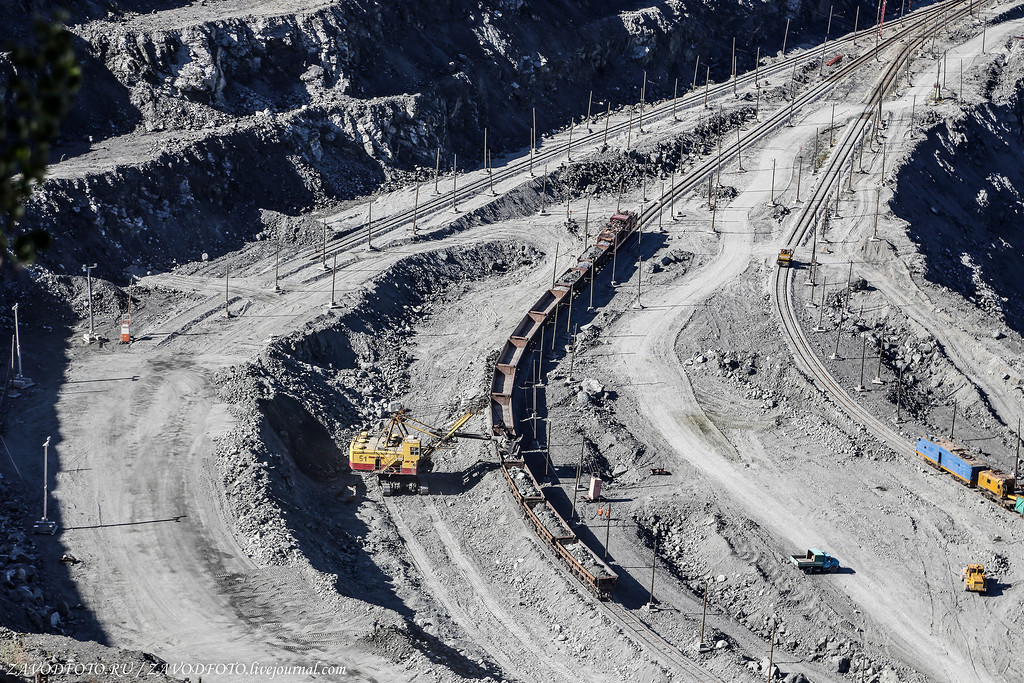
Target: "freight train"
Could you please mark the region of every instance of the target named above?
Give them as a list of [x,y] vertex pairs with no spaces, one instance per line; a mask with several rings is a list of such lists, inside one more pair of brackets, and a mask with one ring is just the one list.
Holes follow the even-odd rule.
[[519,423],[522,417],[518,398],[515,394],[516,380],[522,378],[523,360],[542,336],[542,331],[549,322],[557,321],[559,305],[571,306],[575,296],[589,281],[592,287],[596,275],[639,228],[639,217],[635,212],[624,211],[613,214],[585,252],[577,257],[575,264],[556,277],[552,287],[546,290],[514,329],[499,354],[492,375],[489,412],[493,441],[502,470],[524,517],[540,537],[583,583],[600,599],[608,599],[618,577],[613,570],[582,542],[546,498],[543,489],[524,460],[520,445],[522,437]]
[[935,468],[950,474],[963,485],[977,489],[984,495],[1005,508],[1024,514],[1024,495],[1017,495],[1015,477],[991,467],[983,460],[973,455],[964,447],[944,438],[930,435],[918,438],[916,446],[917,453],[925,459],[926,463]]

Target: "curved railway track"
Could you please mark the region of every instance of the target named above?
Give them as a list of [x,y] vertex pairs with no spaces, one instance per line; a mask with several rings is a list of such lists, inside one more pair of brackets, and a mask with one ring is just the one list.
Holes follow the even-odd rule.
[[722,679],[707,671],[629,611],[617,603],[601,603],[605,611],[609,616],[626,629],[628,636],[640,642],[641,646],[654,650],[663,660],[675,665],[680,672],[687,674],[700,681],[715,681],[722,682]]
[[[831,155],[812,197],[801,212],[788,237],[788,244],[799,243],[813,227],[815,218],[828,201],[833,183],[844,166],[852,161],[854,149],[872,129],[882,99],[894,86],[902,66],[927,39],[946,23],[935,20],[940,16],[954,20],[968,12],[968,0],[952,0],[932,7],[879,43],[879,50],[871,50],[848,62],[797,97],[790,106],[777,110],[734,144],[723,146],[721,160],[729,160],[738,154],[743,144],[756,144],[784,124],[794,111],[820,98],[845,79],[862,70],[884,50],[888,53],[897,48],[871,90],[862,113],[847,126],[839,146]],[[492,393],[492,428],[496,434],[516,434],[519,426],[512,398],[518,365],[537,336],[537,327],[548,324],[551,310],[538,302],[512,334],[504,348],[514,350],[515,362],[505,361],[506,367],[495,366],[492,388],[501,387],[499,393]],[[776,273],[777,306],[783,313],[784,327],[800,358],[844,407],[882,438],[893,443],[901,442],[900,436],[858,406],[832,377],[816,357],[798,325],[789,295],[793,270],[787,270],[788,276]],[[662,662],[697,680],[718,680],[619,604],[602,607],[636,640],[653,651]],[[701,183],[721,162],[717,159],[708,159],[691,170],[656,202],[640,211],[637,222],[638,228],[657,219],[667,202],[676,200]],[[517,466],[525,468],[516,443],[509,446],[508,459],[498,451],[503,465],[515,461]],[[553,288],[544,295],[555,298],[554,309],[573,298]],[[580,268],[587,270],[599,267],[597,261],[587,262],[587,255],[580,255]],[[577,286],[563,279],[558,286],[563,290]],[[610,239],[614,252],[625,242],[617,239]],[[578,578],[588,575],[570,566],[571,572]],[[513,495],[517,487],[509,477]],[[600,596],[606,595],[603,589],[595,592]]]
[[[901,67],[941,25],[913,36],[900,50],[897,56],[883,73],[870,95],[860,116],[849,124],[839,145],[830,157],[813,194],[798,214],[788,235],[786,246],[796,249],[814,231],[818,217],[827,206],[835,181],[844,167],[853,162],[854,150],[858,142],[864,139],[884,97],[894,86]],[[795,271],[790,269],[776,269],[774,279],[776,309],[779,314],[783,332],[793,350],[798,361],[827,394],[853,418],[862,424],[874,435],[888,444],[893,450],[908,456],[916,456],[916,449],[893,428],[883,422],[858,403],[829,371],[815,352],[799,322],[791,295]],[[960,18],[970,11],[969,3],[961,0],[945,4],[956,9],[948,16],[951,20]]]
[[[853,157],[853,151],[875,124],[877,106],[896,81],[901,66],[945,22],[938,22],[939,17],[955,19],[967,13],[969,0],[949,0],[915,12],[888,30],[889,34],[859,56],[848,60],[799,94],[790,103],[771,112],[736,141],[722,145],[721,163],[735,160],[743,146],[754,146],[782,126],[799,110],[828,94],[835,86],[862,70],[884,54],[889,62],[867,100],[861,115],[848,124],[840,145],[833,151],[811,199],[805,204],[789,234],[787,243],[795,247],[806,237],[822,207],[826,205],[837,174]],[[914,452],[898,434],[859,406],[842,388],[817,357],[798,324],[790,294],[793,270],[776,272],[776,302],[785,332],[798,358],[840,405],[878,436],[904,452]],[[652,651],[660,661],[693,680],[720,681],[620,604],[595,601],[635,642]],[[640,208],[639,225],[652,223],[669,202],[674,202],[701,185],[719,164],[718,158],[710,158],[692,168],[651,205]],[[468,179],[455,195],[460,202],[490,191],[490,186],[523,175],[530,161],[523,159],[492,170],[493,179],[484,174]],[[403,210],[380,220],[372,226],[375,238],[413,223],[413,210]],[[819,58],[819,50],[812,50],[759,70],[765,77],[785,72]],[[363,225],[338,235],[326,253],[334,254],[364,243]],[[450,195],[431,195],[415,211],[419,220],[450,208]],[[533,163],[542,165],[568,156],[568,144],[558,142],[541,148],[534,154]],[[653,106],[645,113],[648,120],[663,119],[673,113],[672,99]],[[678,112],[703,102],[704,92],[697,91],[676,100],[675,108]],[[593,133],[579,135],[575,144],[581,147],[601,142],[605,133],[599,124]],[[837,49],[878,31],[873,27],[831,43]],[[708,97],[721,98],[731,90],[733,83],[725,82],[708,89]],[[324,250],[310,247],[298,256],[318,261]],[[608,135],[625,133],[629,122],[609,124]],[[756,76],[749,73],[739,78],[737,85],[751,83]],[[511,414],[511,421],[516,427],[519,418]],[[897,46],[896,56],[888,55]]]
[[[962,4],[967,0],[947,0],[916,11],[899,20],[893,20],[884,30],[894,32],[878,41],[877,48],[867,47],[862,55],[835,69],[814,87],[800,95],[788,106],[774,112],[768,120],[755,128],[745,137],[722,148],[722,161],[732,159],[741,147],[756,143],[801,108],[824,95],[836,84],[852,74],[901,39],[934,19],[945,17],[949,7]],[[415,209],[406,209],[373,221],[372,232],[374,238],[413,224],[414,213],[418,221],[451,209],[451,193],[431,194]],[[651,105],[644,113],[645,121],[663,120],[676,112],[683,112],[698,105],[702,106],[706,96],[709,103],[726,97],[734,88],[731,80],[708,86],[707,95],[699,87],[682,96]],[[491,186],[522,175],[531,164],[527,156],[491,170],[492,178],[485,174],[475,178],[466,177],[466,183],[455,191],[456,202],[463,202],[489,192]],[[744,87],[769,76],[789,74],[800,65],[812,63],[824,53],[815,48],[736,77],[735,88]],[[348,250],[365,242],[364,224],[338,232],[326,251],[328,256]],[[675,199],[692,190],[714,164],[707,162],[665,192],[661,203]],[[569,145],[567,141],[537,147],[532,164],[539,167],[568,157]],[[592,125],[594,132],[586,133],[581,121],[578,136],[572,144],[578,148],[596,144],[605,138],[604,128],[598,123]],[[878,30],[876,25],[831,41],[832,50],[852,46],[857,40],[873,38]],[[624,134],[631,124],[628,120],[615,123],[607,122],[607,137]],[[306,247],[299,256],[315,261],[323,257],[323,247]]]

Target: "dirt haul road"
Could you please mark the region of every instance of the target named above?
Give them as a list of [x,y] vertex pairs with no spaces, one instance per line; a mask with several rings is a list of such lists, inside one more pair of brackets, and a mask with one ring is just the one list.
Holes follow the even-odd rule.
[[[345,666],[356,679],[411,680],[417,675],[360,648],[317,644],[318,634],[330,633],[336,642],[355,642],[371,630],[370,620],[320,607],[323,597],[298,568],[264,569],[249,560],[232,535],[210,457],[216,437],[230,430],[234,421],[215,391],[213,372],[247,359],[271,338],[300,327],[320,313],[329,296],[330,283],[300,260],[287,264],[283,296],[268,293],[273,271],[265,259],[247,267],[248,254],[236,256],[236,320],[221,319],[217,308],[224,262],[207,265],[194,276],[154,276],[145,282],[203,294],[194,305],[172,311],[156,326],[139,321],[144,339],[129,347],[73,348],[67,382],[97,382],[95,392],[63,391],[58,402],[61,469],[54,498],[64,514],[63,542],[86,562],[79,575],[84,605],[95,614],[112,644],[154,651],[169,660],[194,663],[256,661],[269,665],[316,661]],[[746,176],[747,191],[719,214],[721,241],[711,262],[682,286],[652,292],[643,300],[646,308],[623,316],[616,333],[643,335],[641,353],[615,342],[609,347],[621,356],[623,379],[655,381],[664,391],[634,396],[651,420],[642,428],[663,433],[693,465],[733,487],[746,513],[794,544],[808,536],[830,538],[865,571],[838,579],[833,590],[851,596],[905,659],[928,673],[973,674],[974,666],[957,650],[956,635],[962,626],[949,616],[956,608],[945,573],[928,590],[944,603],[922,610],[919,592],[899,591],[894,603],[869,594],[881,580],[886,555],[853,550],[862,539],[826,521],[814,523],[815,508],[780,509],[772,497],[799,498],[799,490],[780,475],[759,482],[746,475],[731,440],[707,418],[696,400],[676,354],[675,341],[697,305],[772,251],[757,245],[755,233],[769,185],[770,158],[764,153]],[[453,531],[469,520],[461,513],[438,510],[435,536],[459,569],[451,577],[475,596],[461,608],[464,628],[485,624],[481,643],[508,625],[518,606],[502,604],[500,592],[478,580],[479,563],[465,554],[465,547],[479,548],[486,538],[453,539]],[[339,291],[351,296],[374,273],[395,260],[440,245],[429,243],[362,255],[339,273]],[[531,634],[513,631],[498,641],[511,649],[522,645],[545,661],[546,675],[567,678],[566,663],[579,660]],[[784,131],[771,143],[785,168],[807,128]],[[494,348],[510,327],[501,315],[489,323],[480,348]],[[382,211],[411,206],[410,191],[382,200]],[[527,561],[550,582],[558,565],[535,557]],[[418,564],[443,565],[444,559],[423,549],[411,553]],[[430,585],[442,604],[460,599],[453,587]],[[946,485],[937,479],[922,495],[941,500]],[[910,566],[897,584],[909,588],[921,578]],[[506,501],[501,503],[502,524],[518,524]],[[516,527],[517,550],[537,549]],[[996,518],[983,515],[980,532],[993,534]],[[471,237],[482,240],[502,232],[480,228]],[[523,662],[505,658],[492,654],[505,668]],[[425,383],[444,373],[423,369]],[[492,475],[488,492],[504,494]],[[944,553],[922,559],[950,564]],[[980,608],[960,618],[981,619]],[[527,284],[546,280],[547,274],[534,276]],[[814,121],[823,122],[828,114],[822,109]]]
[[[961,494],[954,482],[921,474],[917,463],[897,461],[892,477],[912,487],[899,496],[914,522],[910,535],[912,546],[893,543],[876,544],[861,529],[834,524],[820,509],[822,500],[844,508],[849,498],[870,506],[871,490],[893,480],[887,476],[867,474],[860,487],[828,483],[835,476],[806,467],[797,478],[736,448],[750,436],[717,426],[696,398],[682,361],[701,348],[678,349],[677,341],[698,308],[721,287],[745,274],[753,259],[773,265],[776,246],[755,252],[752,237],[766,218],[764,176],[748,176],[728,180],[746,188],[717,219],[722,234],[717,255],[683,285],[645,293],[644,309],[623,314],[608,334],[619,358],[606,361],[615,369],[620,386],[657,384],[657,392],[632,392],[643,420],[641,430],[659,433],[672,452],[729,492],[730,501],[792,547],[803,547],[805,538],[826,541],[857,573],[835,578],[824,591],[834,593],[837,604],[847,595],[863,613],[867,637],[932,680],[1000,680],[1017,659],[992,643],[1007,636],[1011,616],[1003,613],[1007,605],[990,605],[964,599],[959,577],[963,552],[949,545],[947,524],[966,530],[969,538],[1006,540],[1022,538],[1018,527],[1007,527],[1007,517],[995,507]],[[982,386],[993,391],[995,405],[1013,415],[1020,412],[1019,402],[995,382],[985,367],[1001,363],[966,351],[976,344],[930,306],[916,302],[909,312],[923,326],[945,342],[968,377],[978,377]],[[852,257],[872,228],[875,175],[859,183],[859,194],[873,200],[844,211],[857,218],[830,235],[831,254],[823,257],[831,278]],[[811,120],[773,139],[774,156],[782,166],[791,166],[796,150],[809,147],[806,138]],[[876,263],[867,271],[879,279],[883,292],[901,277],[902,264],[894,265],[892,274]],[[1009,25],[989,31],[990,48],[1020,26]],[[980,38],[958,49],[969,59],[980,58]],[[890,162],[903,134],[897,126],[888,134]],[[755,437],[757,449],[769,455],[782,447],[763,440],[770,435]],[[908,110],[914,90],[889,107]],[[908,301],[905,289],[891,296],[896,306]],[[744,329],[724,329],[724,337],[744,335]],[[786,203],[793,205],[791,180]],[[801,495],[809,489],[818,492],[814,497]],[[912,555],[912,561],[890,559]]]

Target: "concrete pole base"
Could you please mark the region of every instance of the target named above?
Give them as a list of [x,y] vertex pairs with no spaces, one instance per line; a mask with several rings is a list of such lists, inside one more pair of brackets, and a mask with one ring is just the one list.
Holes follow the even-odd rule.
[[58,526],[55,521],[44,519],[36,521],[33,525],[33,533],[38,534],[54,535]]

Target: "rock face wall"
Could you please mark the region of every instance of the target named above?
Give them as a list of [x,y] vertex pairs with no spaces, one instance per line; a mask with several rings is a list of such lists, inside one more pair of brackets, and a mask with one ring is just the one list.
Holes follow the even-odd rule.
[[[432,167],[439,147],[443,167],[457,154],[463,168],[478,165],[484,127],[494,150],[518,148],[528,141],[533,108],[542,132],[584,115],[592,92],[594,113],[639,98],[643,72],[647,73],[647,100],[671,96],[677,78],[681,93],[691,84],[695,60],[711,65],[713,78],[728,77],[733,35],[740,69],[751,67],[759,46],[762,56],[778,52],[787,18],[792,22],[788,46],[822,39],[830,4],[797,0],[669,1],[647,5],[613,0],[518,0],[358,3],[351,0],[264,1],[220,0],[126,0],[75,3],[69,23],[81,56],[86,81],[54,152],[53,177],[32,201],[23,224],[27,230],[42,226],[54,231],[58,245],[42,261],[52,267],[67,267],[112,244],[131,253],[116,258],[102,275],[115,278],[129,265],[156,267],[233,247],[261,230],[264,210],[294,216],[336,200],[363,195],[415,167]],[[31,12],[48,8],[49,0],[0,0],[15,37],[26,35]],[[855,0],[836,2],[833,35],[852,28]],[[864,1],[861,17],[874,15]],[[0,68],[0,98],[6,93]]]
[[916,148],[908,163],[901,167],[893,203],[894,213],[909,222],[908,232],[923,257],[920,271],[926,279],[959,293],[1018,332],[1024,333],[1024,286],[1017,275],[1024,239],[1020,227],[1024,212],[1024,167],[1020,163],[1020,150],[1024,145],[1024,83],[1019,76],[1024,70],[1024,58],[1012,52],[987,75],[992,102],[968,108],[960,120],[943,122],[928,131],[926,140]]

